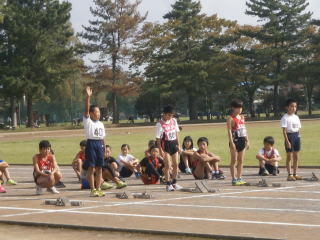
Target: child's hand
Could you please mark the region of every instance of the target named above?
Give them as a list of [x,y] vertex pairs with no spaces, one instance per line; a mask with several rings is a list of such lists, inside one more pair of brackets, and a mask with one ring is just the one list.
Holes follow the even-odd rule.
[[87,86],[86,89],[87,96],[90,97],[92,96],[92,88],[89,86]]
[[286,147],[289,149],[291,149],[291,144],[288,140],[286,143]]

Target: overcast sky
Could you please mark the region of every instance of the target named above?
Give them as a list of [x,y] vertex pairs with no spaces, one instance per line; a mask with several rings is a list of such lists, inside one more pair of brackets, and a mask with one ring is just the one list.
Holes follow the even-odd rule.
[[[246,0],[200,0],[202,7],[202,11],[207,14],[210,15],[217,13],[219,17],[228,19],[233,20],[237,20],[241,24],[257,24],[257,20],[253,17],[245,15],[246,6],[245,4]],[[82,31],[82,25],[88,25],[88,20],[92,19],[89,8],[94,5],[92,0],[65,0],[72,3],[72,14],[71,18],[73,26],[76,32]],[[140,7],[142,13],[148,12],[148,21],[162,21],[162,16],[170,10],[171,6],[176,0],[142,0]],[[310,5],[308,10],[312,12],[314,18],[320,18],[320,0],[309,0]]]

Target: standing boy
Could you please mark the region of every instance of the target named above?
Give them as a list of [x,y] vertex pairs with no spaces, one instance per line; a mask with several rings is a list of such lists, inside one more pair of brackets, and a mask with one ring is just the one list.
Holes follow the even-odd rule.
[[245,124],[245,120],[243,115],[241,115],[243,108],[243,103],[240,99],[236,99],[231,102],[232,114],[227,120],[227,126],[229,141],[229,145],[231,157],[230,170],[232,178],[232,185],[237,186],[243,185],[247,183],[242,179],[243,164],[245,152],[246,149],[249,149],[249,143],[248,136]]
[[[286,108],[287,112],[281,119],[281,127],[283,130],[283,134],[285,142],[285,149],[287,154],[286,163],[288,174],[287,180],[290,181],[302,180],[301,176],[297,175],[298,163],[298,154],[300,150],[300,144],[301,146],[300,137],[300,133],[301,123],[299,117],[295,114],[297,110],[297,102],[293,99],[288,99],[286,102]],[[293,175],[291,174],[293,169]],[[291,166],[293,161],[293,166]]]
[[[182,187],[177,184],[177,179],[179,159],[179,135],[180,130],[178,125],[176,119],[173,118],[173,108],[170,106],[166,106],[163,111],[163,115],[159,122],[156,125],[156,136],[157,146],[159,147],[160,153],[164,160],[165,164],[164,172],[166,184],[166,190],[169,191],[180,190]],[[172,173],[170,177],[170,171],[172,167]]]
[[100,110],[98,106],[94,105],[90,105],[90,98],[92,95],[92,90],[88,85],[86,89],[86,93],[85,110],[83,120],[86,138],[87,140],[85,151],[86,160],[83,167],[88,168],[87,179],[89,183],[91,191],[90,196],[95,197],[102,197],[106,195],[102,192],[100,187],[102,183],[102,169],[104,161],[105,144],[104,143],[105,131],[104,124],[99,121],[100,117]]

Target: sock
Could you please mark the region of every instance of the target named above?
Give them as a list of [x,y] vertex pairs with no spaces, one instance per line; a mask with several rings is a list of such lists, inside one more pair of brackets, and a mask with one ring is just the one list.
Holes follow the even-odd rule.
[[217,170],[216,169],[215,174],[220,174],[220,172],[221,171]]

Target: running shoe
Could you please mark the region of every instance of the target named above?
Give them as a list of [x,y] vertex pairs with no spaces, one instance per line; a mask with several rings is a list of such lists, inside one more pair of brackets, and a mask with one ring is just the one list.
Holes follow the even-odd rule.
[[192,173],[191,169],[190,168],[186,168],[185,171],[185,172],[187,175],[191,175]]
[[239,178],[238,181],[240,185],[245,185],[246,184],[246,180],[245,182],[242,178]]
[[91,197],[99,197],[99,193],[98,190],[94,189],[92,191],[91,189],[90,196]]
[[269,172],[264,168],[262,168],[259,173],[260,176],[268,176],[269,174]]
[[288,175],[287,180],[288,181],[296,181],[296,178],[292,175]]
[[220,173],[218,174],[214,174],[214,176],[213,177],[218,180],[224,180],[225,178],[226,177],[222,174]]
[[117,184],[116,182],[117,187],[115,188],[120,189],[127,187],[127,184],[121,181],[120,180]]
[[237,179],[233,179],[235,180],[232,180],[232,185],[235,186],[241,186],[241,184]]
[[303,180],[303,177],[298,175],[293,175],[293,177],[297,180]]
[[60,192],[55,188],[57,187],[52,186],[54,187],[48,188],[47,187],[47,191],[53,194],[59,194]]
[[105,195],[105,193],[100,189],[97,190],[98,194],[98,197],[104,197]]
[[103,182],[101,185],[101,189],[103,190],[112,189],[113,187],[113,185],[106,182]]
[[174,189],[178,191],[182,189],[184,188],[176,183],[172,185]]
[[42,187],[38,185],[36,185],[36,195],[42,195],[43,194]]
[[64,183],[60,181],[56,184],[55,183],[55,187],[58,188],[65,188],[66,187]]
[[175,191],[175,189],[173,185],[171,184],[166,186],[166,191],[171,192],[171,191]]
[[139,172],[135,172],[135,177],[138,179],[142,178],[141,177],[141,173]]
[[9,185],[17,185],[17,182],[13,181],[15,180],[9,179],[6,184]]
[[1,185],[0,186],[0,193],[6,193],[6,189]]

